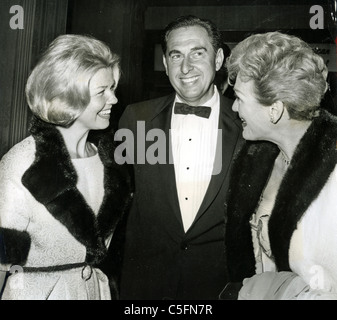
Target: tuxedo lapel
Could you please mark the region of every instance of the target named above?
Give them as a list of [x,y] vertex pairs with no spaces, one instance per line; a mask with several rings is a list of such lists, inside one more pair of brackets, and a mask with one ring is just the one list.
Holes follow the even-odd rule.
[[174,166],[172,158],[172,148],[170,135],[171,121],[172,112],[174,99],[174,95],[170,95],[163,103],[162,105],[158,105],[157,112],[151,121],[151,129],[161,129],[165,133],[165,137],[166,145],[165,143],[166,153],[166,160],[165,164],[156,164],[157,168],[158,166],[160,180],[165,182],[165,184],[156,187],[164,188],[164,193],[166,198],[168,198],[168,202],[172,205],[172,210],[181,224],[183,224],[180,209],[176,185],[175,173]]
[[205,196],[196,216],[195,222],[203,215],[220,191],[225,179],[228,175],[230,167],[237,143],[241,133],[239,126],[240,124],[236,123],[238,120],[234,118],[232,113],[230,113],[232,101],[223,97],[220,93],[220,110],[219,123],[218,127],[220,131],[218,137],[215,161],[215,170],[210,182]]

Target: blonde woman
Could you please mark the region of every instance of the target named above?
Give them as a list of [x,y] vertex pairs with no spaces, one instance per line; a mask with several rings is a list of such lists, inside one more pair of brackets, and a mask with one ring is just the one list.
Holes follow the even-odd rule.
[[296,37],[276,32],[253,35],[238,44],[233,50],[227,62],[228,73],[237,97],[233,107],[242,120],[243,136],[247,141],[237,158],[233,167],[227,203],[228,220],[226,238],[230,280],[243,285],[238,295],[239,299],[337,299],[337,171],[336,164],[337,118],[319,106],[328,86],[326,81],[327,69],[322,58],[314,53],[308,44]]
[[[93,38],[79,35],[63,35],[53,41],[29,77],[26,88],[27,101],[34,116],[30,128],[31,135],[11,149],[0,162],[0,232],[2,243],[1,270],[9,272],[1,299],[109,299],[118,297],[119,234],[118,229],[130,201],[130,181],[126,169],[114,162],[114,143],[113,136],[102,133],[97,143],[89,142],[88,135],[90,130],[102,130],[108,127],[113,105],[118,102],[115,94],[120,76],[119,58],[103,43]],[[99,266],[105,266],[107,275]],[[15,267],[19,272],[12,272]],[[108,255],[109,247],[112,255]]]

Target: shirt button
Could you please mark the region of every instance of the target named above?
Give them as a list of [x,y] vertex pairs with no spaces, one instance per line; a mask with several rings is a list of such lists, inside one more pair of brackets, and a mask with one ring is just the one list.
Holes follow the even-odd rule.
[[187,243],[183,241],[184,242],[181,242],[180,246],[181,250],[187,250],[188,248],[188,247]]

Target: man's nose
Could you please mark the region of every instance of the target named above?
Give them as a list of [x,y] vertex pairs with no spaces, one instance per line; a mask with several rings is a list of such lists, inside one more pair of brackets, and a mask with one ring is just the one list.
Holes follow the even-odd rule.
[[193,66],[190,61],[189,57],[185,57],[182,62],[181,67],[181,69],[182,73],[186,74],[192,70],[193,68]]

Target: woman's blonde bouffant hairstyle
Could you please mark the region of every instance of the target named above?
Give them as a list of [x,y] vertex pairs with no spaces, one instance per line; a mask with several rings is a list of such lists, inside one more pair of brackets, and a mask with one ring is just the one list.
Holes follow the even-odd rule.
[[255,96],[258,102],[268,107],[277,101],[282,101],[286,107],[291,118],[299,120],[310,120],[316,115],[321,101],[328,87],[326,80],[328,71],[323,59],[319,55],[315,54],[309,45],[297,37],[277,32],[268,32],[270,33],[252,35],[241,42],[235,47],[226,62],[229,76],[229,82],[233,85],[238,75],[242,81],[246,81],[253,80],[254,86]]
[[118,55],[112,52],[106,44],[90,36],[76,35],[63,35],[56,38],[49,46],[30,75],[27,82],[26,89],[26,95],[28,104],[34,115],[46,122],[61,126],[68,127],[77,119],[90,102],[89,84],[91,79],[97,71],[103,68],[113,68],[117,67],[120,73],[120,60]]

